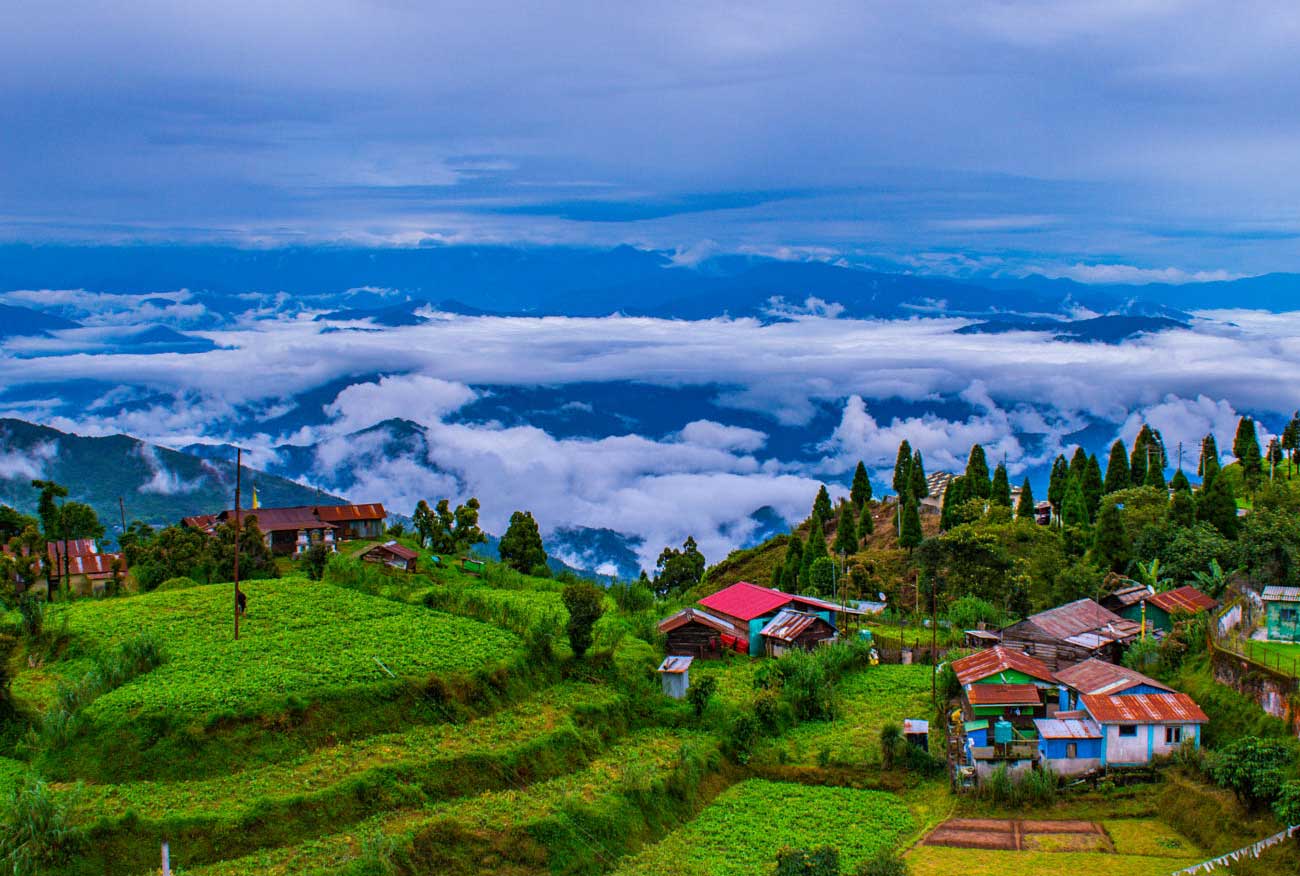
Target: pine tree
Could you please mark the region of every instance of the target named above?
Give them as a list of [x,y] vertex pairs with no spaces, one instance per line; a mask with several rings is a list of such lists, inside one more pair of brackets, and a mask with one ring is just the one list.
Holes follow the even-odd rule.
[[991,485],[990,500],[991,505],[1011,508],[1011,500],[1009,480],[1005,464],[999,463],[995,469]]
[[912,459],[912,450],[907,440],[903,440],[899,447],[891,485],[895,494],[901,496],[910,487],[910,470]]
[[1220,469],[1220,463],[1215,436],[1211,433],[1205,436],[1201,444],[1201,451],[1198,466],[1197,473],[1203,482],[1208,481],[1212,475]]
[[1068,464],[1063,455],[1058,455],[1054,461],[1050,476],[1047,498],[1055,514],[1059,517],[1061,512],[1069,476]]
[[1156,456],[1153,452],[1151,465],[1147,470],[1143,486],[1153,487],[1162,490],[1167,489],[1163,468],[1158,465]]
[[917,450],[913,455],[910,470],[909,487],[914,498],[919,500],[928,497],[930,493],[921,451]]
[[1036,505],[1029,479],[1027,476],[1023,481],[1019,498],[1016,508],[1016,519],[1036,522]]
[[940,528],[946,531],[956,525],[956,509],[970,498],[966,486],[967,482],[964,476],[953,477],[949,482],[944,493],[941,507]]
[[1062,501],[1061,519],[1064,526],[1075,525],[1085,526],[1089,523],[1085,499],[1080,482],[1071,474],[1067,479],[1065,495]]
[[1280,441],[1276,436],[1270,439],[1265,456],[1265,460],[1270,464],[1270,472],[1275,472],[1276,468],[1280,466],[1285,458]]
[[988,499],[991,493],[990,475],[984,448],[978,444],[974,444],[971,449],[965,473],[967,480],[966,488],[970,498]]
[[906,496],[901,515],[901,526],[898,541],[899,546],[910,550],[915,548],[921,543],[923,535],[917,503],[911,496]]
[[1130,456],[1130,464],[1131,486],[1139,487],[1145,484],[1150,456],[1148,445],[1150,437],[1150,431],[1148,426],[1144,423],[1135,439]]
[[829,495],[826,486],[822,483],[815,498],[812,511],[813,516],[820,518],[824,522],[832,519],[833,511]]
[[786,553],[782,567],[781,582],[781,587],[793,590],[798,589],[798,581],[802,563],[803,543],[797,533],[792,532],[788,541]]
[[858,534],[861,540],[874,532],[874,520],[870,503],[865,503],[862,508],[858,523]]
[[854,508],[850,502],[843,502],[841,506],[834,545],[834,550],[837,555],[847,555],[857,553],[859,542],[854,515]]
[[1216,472],[1205,483],[1197,499],[1196,506],[1196,520],[1212,524],[1226,538],[1235,539],[1238,531],[1238,524],[1236,500],[1228,478]]
[[1282,448],[1288,452],[1291,472],[1294,474],[1297,450],[1300,450],[1300,411],[1297,411],[1283,430],[1281,441]]
[[1069,467],[1069,474],[1083,486],[1088,460],[1088,455],[1084,449],[1080,446],[1076,446],[1075,450],[1071,457]]
[[1176,490],[1171,500],[1168,513],[1169,522],[1173,525],[1179,527],[1190,527],[1196,523],[1196,504],[1190,489],[1184,490]]
[[1129,462],[1126,448],[1122,439],[1117,439],[1111,446],[1104,482],[1103,494],[1108,494],[1129,488],[1132,484]]
[[1191,493],[1191,486],[1190,482],[1180,467],[1176,472],[1169,484],[1169,488],[1176,492],[1182,492]]
[[1260,473],[1261,467],[1260,452],[1255,423],[1251,417],[1243,416],[1239,421],[1233,444],[1233,453],[1241,467],[1244,480],[1249,484],[1255,483]]
[[863,462],[859,461],[856,467],[851,487],[850,498],[855,508],[860,512],[872,498],[872,489],[868,473]]
[[1107,571],[1120,573],[1128,566],[1130,552],[1126,532],[1123,525],[1121,513],[1115,502],[1107,501],[1099,510],[1093,544],[1093,562],[1099,568]]
[[546,569],[547,557],[537,524],[531,512],[517,511],[511,514],[509,526],[499,542],[499,554],[502,562],[519,572],[527,574]]
[[1104,489],[1100,465],[1097,456],[1093,454],[1088,457],[1081,486],[1090,521],[1095,521],[1099,510]]
[[829,557],[821,518],[814,515],[809,537],[802,554],[800,572],[798,580],[801,588],[809,588],[809,573],[812,565],[817,559]]

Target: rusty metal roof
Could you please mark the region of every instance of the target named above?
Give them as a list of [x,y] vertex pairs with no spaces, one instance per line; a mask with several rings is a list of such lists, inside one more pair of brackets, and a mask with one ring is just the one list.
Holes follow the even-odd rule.
[[108,578],[112,573],[112,564],[114,560],[120,559],[121,554],[83,554],[79,555],[69,555],[67,562],[69,576],[84,575],[91,579]]
[[317,516],[324,521],[337,523],[366,520],[382,520],[388,517],[382,503],[364,503],[329,506],[318,506],[314,509]]
[[1080,702],[1094,719],[1102,724],[1127,723],[1208,723],[1208,717],[1188,694],[1176,693],[1121,695],[1081,695]]
[[1035,719],[1034,723],[1040,737],[1048,739],[1098,739],[1103,737],[1103,733],[1099,725],[1089,717],[1082,717],[1061,718],[1059,712],[1056,718],[1044,719]]
[[1106,695],[1115,694],[1140,685],[1148,685],[1164,691],[1173,692],[1171,688],[1134,670],[1094,658],[1089,659],[1057,672],[1056,679],[1071,688],[1083,694],[1094,695]]
[[[1106,637],[1108,628],[1123,628],[1132,627],[1134,635],[1138,630],[1133,624],[1088,598],[1084,598],[1031,616],[1027,620],[1052,637],[1063,640],[1090,633]],[[1111,640],[1124,638],[1126,634],[1110,636]]]
[[972,684],[966,690],[967,698],[972,706],[1033,706],[1042,705],[1042,699],[1037,687],[1032,684]]
[[1034,678],[1047,682],[1055,681],[1052,674],[1045,664],[1033,657],[1012,649],[999,645],[953,661],[952,668],[962,685],[970,684],[1008,670],[1015,670]]
[[1151,592],[1148,587],[1138,584],[1117,590],[1107,597],[1107,601],[1123,607],[1137,604],[1150,596]]
[[1191,586],[1183,586],[1169,591],[1159,592],[1149,597],[1147,601],[1171,614],[1179,612],[1193,614],[1213,608],[1216,604],[1215,600]]
[[659,627],[660,632],[666,633],[691,623],[698,623],[722,633],[734,634],[739,631],[738,627],[700,609],[687,607],[660,622]]
[[693,658],[689,656],[668,656],[658,668],[656,672],[668,674],[678,674],[687,672],[693,662]]
[[1262,598],[1265,601],[1273,601],[1300,602],[1300,587],[1289,587],[1274,585],[1264,587]]
[[62,558],[65,554],[70,557],[98,554],[98,548],[94,539],[71,539],[66,542],[62,541],[47,541],[47,552],[52,560],[57,557]]
[[819,622],[835,628],[819,616],[792,609],[782,609],[760,632],[761,636],[787,642],[793,642],[808,629]]
[[410,561],[418,559],[418,552],[402,545],[395,541],[390,541],[371,548],[364,553],[367,554],[378,552],[385,552],[404,560]]

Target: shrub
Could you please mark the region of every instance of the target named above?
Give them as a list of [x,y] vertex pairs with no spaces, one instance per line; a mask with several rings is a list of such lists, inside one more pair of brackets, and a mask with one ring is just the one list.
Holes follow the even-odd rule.
[[590,647],[593,639],[592,628],[603,613],[603,591],[589,581],[576,580],[566,584],[562,594],[562,600],[569,613],[569,619],[566,627],[572,649],[577,657],[581,658]]
[[752,754],[754,745],[760,734],[760,728],[757,720],[753,715],[746,713],[740,713],[732,721],[725,744],[726,752],[735,762],[742,764],[748,763]]
[[650,588],[639,582],[617,582],[610,586],[610,592],[620,610],[627,613],[635,613],[649,610],[655,605],[655,597]]
[[894,850],[886,848],[879,851],[871,858],[859,865],[854,872],[854,876],[908,876],[909,868],[905,860]]
[[900,744],[904,742],[902,731],[898,724],[889,722],[882,727],[880,733],[882,760],[882,765],[885,770],[893,769],[896,753]]
[[199,582],[187,576],[180,576],[168,579],[157,585],[156,590],[163,591],[189,589],[195,587],[200,586]]
[[24,637],[29,644],[33,644],[39,641],[43,633],[45,614],[45,601],[31,594],[26,594],[19,600],[19,609],[21,617],[21,629]]
[[1300,780],[1292,780],[1283,784],[1273,806],[1274,813],[1281,823],[1288,826],[1300,824]]
[[1293,750],[1288,742],[1277,739],[1263,739],[1256,737],[1243,737],[1229,744],[1217,753],[1210,771],[1211,777],[1220,785],[1233,791],[1241,801],[1251,808],[1271,803],[1279,797],[1287,773],[1294,761]]
[[1000,613],[996,607],[988,602],[975,596],[968,595],[955,600],[948,609],[947,615],[954,627],[964,630],[976,628],[980,622],[993,626],[997,626],[1001,620]]
[[810,850],[786,847],[778,852],[775,876],[840,876],[840,858],[838,850],[828,845]]
[[66,796],[56,796],[45,782],[30,776],[23,776],[12,790],[0,821],[0,858],[6,861],[14,876],[34,876],[45,873],[70,861],[81,837],[73,827],[69,815],[70,802]]
[[702,717],[709,701],[716,691],[718,684],[717,678],[711,675],[697,678],[688,690],[687,697],[695,712],[697,718]]
[[300,567],[310,580],[317,581],[322,579],[332,552],[323,542],[315,542],[303,554],[299,562]]

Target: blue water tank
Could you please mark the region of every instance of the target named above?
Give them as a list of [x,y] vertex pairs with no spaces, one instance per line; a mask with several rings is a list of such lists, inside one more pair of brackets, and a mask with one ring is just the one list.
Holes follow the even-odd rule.
[[994,725],[994,740],[995,744],[1008,744],[1012,742],[1013,738],[1013,728],[1011,723],[1004,719],[999,719]]
[[861,629],[858,635],[860,640],[868,644],[873,643],[873,632],[868,629]]

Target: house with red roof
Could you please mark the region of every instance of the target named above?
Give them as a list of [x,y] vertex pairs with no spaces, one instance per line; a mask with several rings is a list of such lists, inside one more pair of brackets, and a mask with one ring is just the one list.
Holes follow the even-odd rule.
[[1208,722],[1207,716],[1188,695],[1176,692],[1168,693],[1120,695],[1080,695],[1080,706],[1102,730],[1101,767],[1143,766],[1149,764],[1156,758],[1173,754],[1185,743],[1200,747],[1202,727]]
[[1193,615],[1213,609],[1217,604],[1216,600],[1189,585],[1166,591],[1139,594],[1140,598],[1119,610],[1120,615],[1141,624],[1145,621],[1147,631],[1156,630],[1167,632],[1173,628],[1173,618],[1177,615]]
[[[323,544],[332,551],[339,541],[357,538],[377,538],[383,535],[386,512],[381,503],[367,503],[358,505],[267,507],[240,510],[241,521],[255,518],[271,553],[282,555],[299,555],[315,544]],[[234,521],[235,511],[229,508],[214,515],[198,515],[181,519],[183,526],[212,534],[218,525]]]
[[[738,582],[700,600],[699,607],[686,608],[661,622],[660,630],[668,636],[667,653],[688,656],[715,656],[723,650],[734,650],[754,656],[761,656],[771,650],[775,653],[794,647],[807,647],[835,638],[839,613],[858,613],[818,598],[792,594],[743,582]],[[785,610],[817,619],[820,623],[789,615],[776,625],[772,623]],[[766,639],[772,639],[771,649]]]

